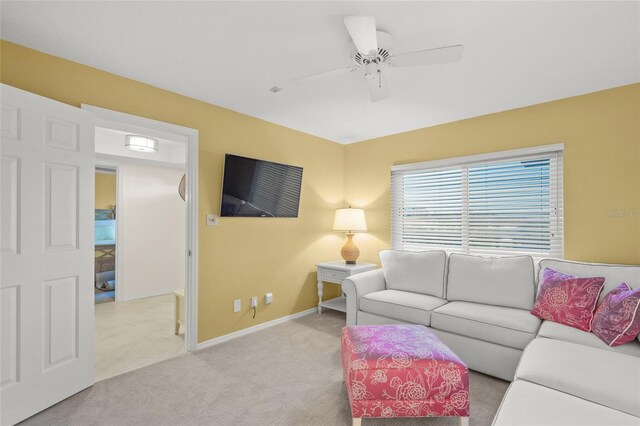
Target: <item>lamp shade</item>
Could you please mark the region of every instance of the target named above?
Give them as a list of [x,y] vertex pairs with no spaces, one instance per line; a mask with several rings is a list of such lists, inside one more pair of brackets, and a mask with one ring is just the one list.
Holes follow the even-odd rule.
[[350,207],[336,210],[333,228],[334,231],[356,232],[367,231],[367,226],[364,211],[363,209],[352,208]]

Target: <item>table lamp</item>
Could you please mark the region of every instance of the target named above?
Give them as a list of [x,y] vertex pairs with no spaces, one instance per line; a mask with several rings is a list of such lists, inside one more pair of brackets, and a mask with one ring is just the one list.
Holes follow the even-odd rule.
[[346,233],[347,240],[341,251],[342,258],[345,260],[346,264],[355,265],[360,253],[358,248],[353,242],[353,237],[355,232],[367,231],[366,221],[364,211],[363,209],[351,208],[350,206],[347,208],[337,209],[335,216],[333,228],[334,231],[342,231]]

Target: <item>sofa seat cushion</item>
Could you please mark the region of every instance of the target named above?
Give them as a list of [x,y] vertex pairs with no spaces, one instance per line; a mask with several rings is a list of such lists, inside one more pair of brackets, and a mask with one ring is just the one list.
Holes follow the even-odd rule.
[[518,349],[522,349],[535,337],[541,321],[526,310],[466,302],[451,302],[436,309],[431,315],[431,327],[441,330]]
[[432,296],[404,291],[394,290],[385,290],[367,294],[361,297],[360,302],[360,310],[366,312],[417,324],[430,325],[431,314],[434,309],[447,303],[446,300]]
[[493,422],[493,426],[536,425],[571,425],[580,426],[603,425],[640,425],[640,419],[625,413],[552,389],[522,380],[516,380],[508,388]]
[[592,347],[635,356],[640,358],[640,342],[636,340],[630,342],[616,347],[610,347],[601,340],[593,333],[582,331],[572,327],[549,321],[544,321],[539,330],[538,336],[571,342]]
[[640,416],[640,358],[564,341],[544,338],[537,338],[528,345],[524,351],[515,375],[516,379],[524,380],[550,388],[636,416]]

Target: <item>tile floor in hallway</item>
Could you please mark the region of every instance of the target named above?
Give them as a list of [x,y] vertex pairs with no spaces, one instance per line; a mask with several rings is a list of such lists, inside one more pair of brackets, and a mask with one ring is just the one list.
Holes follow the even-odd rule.
[[95,306],[95,382],[111,377],[185,353],[183,329],[178,337],[174,333],[174,309],[175,299],[173,294],[164,295],[123,302],[102,303]]

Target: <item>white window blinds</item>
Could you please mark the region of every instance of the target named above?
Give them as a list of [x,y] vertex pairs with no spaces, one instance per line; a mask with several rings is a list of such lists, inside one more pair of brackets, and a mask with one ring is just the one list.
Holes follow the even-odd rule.
[[562,157],[562,145],[550,146],[393,167],[391,178],[392,220],[392,245],[394,249],[413,250],[443,249],[447,251],[472,254],[503,255],[529,254],[535,257],[563,257]]

